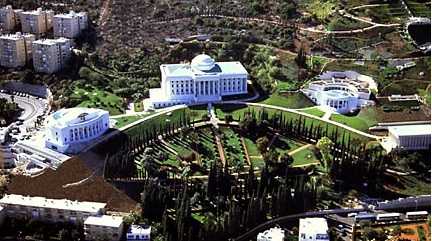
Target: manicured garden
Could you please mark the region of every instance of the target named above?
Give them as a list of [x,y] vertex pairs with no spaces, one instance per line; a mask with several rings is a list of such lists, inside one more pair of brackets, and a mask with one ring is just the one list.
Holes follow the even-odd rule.
[[314,164],[319,164],[319,160],[315,153],[316,151],[316,147],[312,146],[306,148],[292,154],[294,161],[292,165],[295,166],[300,166]]
[[319,117],[323,117],[325,114],[324,110],[323,112],[319,107],[313,107],[311,108],[307,108],[299,110],[301,112],[305,113]]
[[139,115],[126,116],[122,117],[114,118],[112,119],[116,121],[115,127],[117,128],[120,128],[132,123],[149,115],[150,114],[141,114]]
[[[365,141],[369,140],[369,138],[363,136],[343,129],[344,128],[337,127],[331,124],[328,124],[320,120],[301,116],[298,114],[290,112],[285,112],[272,108],[265,108],[256,106],[238,105],[215,105],[215,113],[219,119],[224,119],[225,115],[230,114],[236,122],[241,119],[246,113],[251,112],[258,113],[262,110],[266,110],[269,116],[282,113],[285,119],[292,119],[296,121],[300,120],[305,122],[306,126],[320,126],[327,129],[329,134],[335,130],[338,129],[338,140],[342,140],[342,132],[345,132],[345,141],[349,137]],[[363,130],[367,130],[367,126],[373,123],[373,118],[365,122],[368,124],[363,124],[359,125]],[[347,121],[342,119],[339,121]],[[348,124],[352,124],[351,122],[347,122]],[[352,122],[357,123],[356,120]]]
[[330,118],[330,120],[335,121],[337,122],[351,127],[364,132],[368,132],[369,128],[376,125],[377,123],[377,115],[375,110],[372,106],[371,108],[364,108],[355,116],[349,116],[338,114],[332,114]]
[[118,115],[124,113],[124,108],[122,98],[111,93],[106,91],[95,88],[84,89],[80,88],[75,88],[72,95],[69,97],[73,100],[79,102],[79,107],[98,108],[104,109],[109,111],[110,115]]
[[303,108],[310,107],[314,106],[313,102],[311,101],[301,93],[299,92],[275,92],[262,101],[259,102],[259,103],[277,106],[287,108],[298,109]]

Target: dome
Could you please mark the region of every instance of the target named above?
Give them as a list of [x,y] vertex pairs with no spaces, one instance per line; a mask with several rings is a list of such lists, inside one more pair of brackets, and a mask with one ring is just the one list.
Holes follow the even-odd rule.
[[209,56],[205,54],[201,54],[193,58],[191,65],[194,68],[203,71],[208,71],[212,69],[215,65],[215,63],[214,59]]

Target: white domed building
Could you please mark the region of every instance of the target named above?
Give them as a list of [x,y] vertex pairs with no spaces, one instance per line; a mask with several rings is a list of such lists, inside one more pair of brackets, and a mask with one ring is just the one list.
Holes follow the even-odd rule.
[[150,89],[150,97],[146,102],[146,107],[161,108],[179,104],[205,103],[221,101],[223,96],[238,95],[247,93],[247,84],[248,72],[240,62],[217,62],[212,58],[205,54],[201,54],[192,59],[191,64],[165,64],[160,66],[161,74],[161,88]]
[[326,72],[319,76],[318,80],[310,82],[306,87],[301,90],[303,93],[317,105],[329,108],[336,112],[343,114],[354,112],[362,107],[375,104],[370,98],[372,93],[377,92],[377,86],[375,82],[371,77],[359,74],[353,71],[346,71],[344,72]]
[[48,117],[48,123],[45,132],[45,146],[56,151],[63,153],[75,152],[77,146],[82,146],[99,137],[105,133],[109,128],[109,112],[104,110],[91,108],[84,108],[76,107],[78,108],[62,109],[55,112]]

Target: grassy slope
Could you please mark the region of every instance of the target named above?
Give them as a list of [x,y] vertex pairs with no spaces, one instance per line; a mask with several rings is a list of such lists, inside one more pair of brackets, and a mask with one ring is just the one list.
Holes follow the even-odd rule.
[[[77,106],[82,107],[88,107],[93,108],[91,107],[101,108],[109,111],[111,115],[116,115],[121,114],[125,111],[122,106],[122,99],[118,96],[106,91],[95,89],[89,90],[76,88],[71,96],[71,98],[82,100],[84,100]],[[85,100],[85,96],[87,96],[89,100]]]
[[310,108],[302,110],[299,110],[299,111],[312,115],[319,117],[320,117],[324,116],[325,112],[321,111],[319,108],[315,107],[314,108]]
[[361,131],[367,132],[369,128],[377,124],[376,114],[374,109],[372,108],[363,108],[357,116],[348,116],[337,114],[333,114],[330,119],[337,122],[347,125]]

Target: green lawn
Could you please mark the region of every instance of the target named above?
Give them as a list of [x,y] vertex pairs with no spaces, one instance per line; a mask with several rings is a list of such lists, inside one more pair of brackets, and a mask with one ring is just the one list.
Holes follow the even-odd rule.
[[143,118],[148,115],[136,115],[132,116],[129,116],[117,118],[112,118],[117,121],[115,126],[116,128],[120,128],[136,121]]
[[190,113],[191,118],[195,121],[197,121],[202,120],[203,116],[207,116],[208,114],[207,105],[201,105],[197,106],[193,106],[189,107]]
[[315,105],[306,97],[301,93],[296,92],[294,93],[284,93],[276,92],[266,98],[262,101],[259,102],[259,103],[277,106],[287,108],[297,109],[302,108],[311,107]]
[[319,161],[314,152],[314,148],[316,147],[309,147],[293,154],[292,156],[294,160],[293,165],[292,163],[293,166],[310,164],[319,162]]
[[250,159],[252,164],[254,168],[259,168],[260,170],[260,168],[264,167],[265,164],[263,159],[261,158],[263,157],[251,157]]
[[321,110],[317,107],[312,107],[314,108],[309,108],[301,110],[298,111],[305,113],[319,117],[321,117],[325,115],[325,112]]
[[357,116],[347,116],[339,114],[333,114],[331,115],[330,120],[332,120],[346,125],[356,129],[364,132],[368,132],[369,127],[371,127],[377,124],[376,114],[374,108],[363,108]]
[[292,151],[304,145],[301,143],[297,141],[284,136],[279,136],[273,143],[272,148],[274,148],[281,154],[283,153]]
[[186,106],[185,108],[176,110],[168,113],[166,114],[161,114],[145,121],[141,123],[126,130],[125,133],[132,136],[138,133],[143,132],[146,130],[151,131],[154,127],[158,130],[163,127],[174,122],[177,122],[181,120],[182,116],[186,116],[190,115],[190,111]]
[[246,147],[248,151],[249,156],[259,156],[261,155],[257,147],[257,146],[254,141],[246,137],[243,137],[245,142]]
[[79,107],[98,108],[104,109],[109,111],[110,115],[116,115],[121,114],[125,111],[122,105],[122,101],[121,97],[115,95],[109,92],[97,89],[87,89],[75,88],[71,97],[71,98],[76,100],[80,102]]

